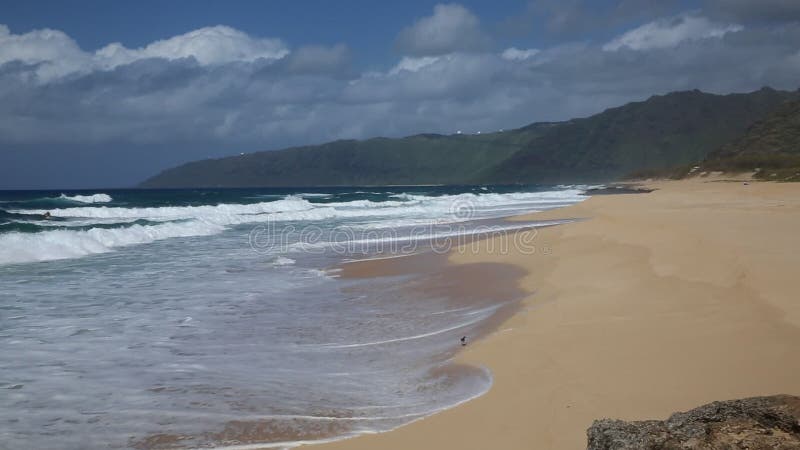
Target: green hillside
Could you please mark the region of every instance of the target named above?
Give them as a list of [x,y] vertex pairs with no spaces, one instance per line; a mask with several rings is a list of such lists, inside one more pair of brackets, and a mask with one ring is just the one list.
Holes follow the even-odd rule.
[[800,181],[800,131],[800,101],[790,101],[781,106],[777,110],[749,128],[745,134],[710,153],[702,165],[704,170],[718,170],[731,172],[759,170],[756,176],[761,178]]
[[401,138],[375,138],[361,141],[341,140],[319,145],[260,152],[238,156],[192,162],[167,170],[143,183],[142,187],[237,187],[270,186],[442,184],[459,184],[478,179],[486,169],[507,158],[549,126],[549,124],[535,124],[524,129],[477,135],[452,135],[424,134]]
[[448,135],[425,134],[401,138],[375,138],[361,141],[349,140],[188,163],[165,171],[142,183],[142,187],[238,187],[261,186],[516,183],[538,183],[611,180],[636,170],[665,168],[701,160],[712,150],[744,133],[749,127],[788,100],[798,98],[797,94],[764,88],[749,94],[714,95],[695,91],[673,93],[607,110],[591,117],[555,123],[536,123],[516,130],[478,135]]
[[739,135],[756,121],[764,117],[786,100],[797,95],[768,89],[763,89],[752,93],[718,96],[695,91],[673,93],[611,109],[588,118],[572,120],[535,138],[522,149],[493,170],[492,180],[523,181],[537,180],[541,182],[578,180],[582,181],[614,179],[635,171],[659,169],[692,163],[703,159],[709,152]]

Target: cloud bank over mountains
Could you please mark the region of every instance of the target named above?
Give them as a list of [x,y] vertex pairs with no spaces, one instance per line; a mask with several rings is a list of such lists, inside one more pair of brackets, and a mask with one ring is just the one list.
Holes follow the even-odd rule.
[[[224,25],[197,29],[134,49],[114,42],[94,51],[82,49],[68,34],[50,29],[15,32],[0,24],[0,168],[0,177],[10,186],[24,184],[19,174],[42,162],[42,156],[57,155],[64,161],[97,166],[109,161],[126,161],[107,183],[131,184],[165,166],[192,159],[338,139],[404,135],[422,132],[488,131],[522,125],[539,120],[558,120],[587,115],[656,93],[695,88],[720,93],[758,89],[763,86],[797,90],[800,70],[800,14],[794,1],[768,0],[757,4],[740,0],[710,0],[703,8],[665,17],[652,17],[607,39],[566,39],[557,44],[533,49],[530,45],[500,47],[491,26],[460,4],[440,4],[396,34],[397,63],[382,70],[359,71],[353,63],[358,57],[343,43],[294,47],[279,37],[254,36]],[[85,177],[65,178],[61,182],[92,185]],[[621,0],[617,8],[631,8],[632,0]]]

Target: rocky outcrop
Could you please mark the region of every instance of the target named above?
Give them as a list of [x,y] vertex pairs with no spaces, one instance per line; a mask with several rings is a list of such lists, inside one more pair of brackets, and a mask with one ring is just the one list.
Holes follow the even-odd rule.
[[714,402],[686,412],[676,413],[664,421],[654,420],[628,422],[608,419],[596,420],[587,431],[589,450],[656,449],[676,450],[680,449],[717,450],[749,449],[754,450],[778,449],[782,450],[800,449],[800,397],[784,395],[767,397],[758,397],[736,400]]

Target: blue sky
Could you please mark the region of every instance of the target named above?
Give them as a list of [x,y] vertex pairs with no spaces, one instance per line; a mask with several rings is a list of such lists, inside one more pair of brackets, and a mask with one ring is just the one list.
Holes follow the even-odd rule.
[[199,1],[82,2],[28,1],[0,3],[0,188],[128,186],[167,167],[190,160],[346,138],[488,130],[588,115],[612,106],[666,92],[696,88],[717,93],[749,91],[765,86],[797,90],[800,71],[800,3],[795,0],[602,0],[465,1],[454,3],[412,1],[395,4],[371,1]]
[[[278,36],[295,45],[346,43],[358,56],[358,64],[364,68],[377,68],[393,64],[396,54],[393,45],[398,31],[415,20],[430,13],[438,1],[411,1],[388,3],[368,0],[333,1],[243,0],[232,2],[179,0],[163,1],[112,2],[100,0],[89,0],[78,3],[63,1],[27,1],[3,1],[3,21],[16,33],[45,28],[53,28],[66,32],[85,50],[96,50],[111,42],[120,42],[131,48],[200,28],[222,24],[241,30],[253,36],[270,37]],[[564,34],[547,32],[545,17],[530,17],[526,24],[512,29],[505,26],[507,21],[524,17],[531,8],[529,2],[516,0],[468,1],[457,2],[478,15],[492,32],[499,46],[553,44],[565,39]],[[609,36],[635,21],[635,17],[606,27],[574,31],[569,38],[595,39]],[[697,8],[697,2],[665,1],[659,11],[668,13]],[[598,0],[582,6],[589,12],[611,10],[617,2],[609,0]]]

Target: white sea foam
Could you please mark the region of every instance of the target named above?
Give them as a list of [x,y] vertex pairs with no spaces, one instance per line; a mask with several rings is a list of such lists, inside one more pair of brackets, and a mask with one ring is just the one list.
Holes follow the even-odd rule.
[[[287,221],[299,231],[307,224],[323,230],[353,226],[379,228],[467,220],[452,214],[453,202],[466,202],[476,218],[515,214],[578,201],[580,196],[560,192],[486,196],[478,195],[418,196],[382,202],[371,201],[316,203],[300,196],[246,201],[265,203],[152,208],[117,208],[110,204],[62,204],[63,219],[35,222],[61,228],[37,233],[0,233],[0,263],[66,258],[117,251],[118,258],[106,256],[61,263],[2,267],[0,280],[10,311],[1,317],[7,360],[16,362],[1,374],[0,410],[8,412],[1,418],[18,420],[3,440],[8,448],[94,448],[132,445],[131,440],[169,429],[170,433],[198,437],[184,444],[206,447],[219,443],[205,441],[208,430],[221,430],[229,420],[275,420],[298,432],[298,442],[233,445],[227,449],[283,448],[301,444],[330,422],[344,423],[354,434],[384,431],[483,394],[492,382],[487,370],[429,375],[430,364],[460,345],[456,336],[477,334],[469,330],[492,311],[453,309],[449,299],[434,294],[420,302],[396,301],[414,297],[391,279],[343,282],[358,289],[331,288],[333,272],[308,269],[329,266],[329,255],[254,254],[246,239],[254,224],[270,219]],[[457,227],[471,234],[479,223]],[[362,239],[383,234],[361,233],[351,239]],[[178,238],[221,233],[211,238]],[[496,225],[526,226],[489,220]],[[449,227],[431,228],[435,234]],[[398,228],[398,238],[409,230]]]
[[301,196],[299,197],[308,198],[327,198],[332,197],[332,194],[322,193],[302,193],[297,195]]
[[215,234],[223,230],[222,226],[196,221],[189,223],[167,223],[156,225],[134,225],[129,227],[108,229],[94,228],[87,230],[55,230],[36,233],[8,233],[0,235],[0,264],[9,264],[73,258],[108,252],[117,247],[148,243],[169,238],[208,235]]
[[292,265],[296,263],[297,262],[293,259],[282,256],[278,256],[272,261],[272,265],[277,266],[283,266]]
[[245,216],[287,211],[300,211],[312,209],[313,205],[307,201],[297,197],[289,196],[282,200],[249,204],[228,204],[193,206],[175,206],[138,208],[118,207],[82,207],[39,210],[11,211],[38,214],[49,212],[53,217],[115,219],[205,219],[212,222],[229,224],[236,223],[242,223],[245,219],[237,219],[238,216]]
[[[582,191],[576,188],[558,191],[498,194],[494,193],[433,196],[402,194],[396,195],[397,200],[378,202],[367,200],[357,200],[349,202],[312,203],[298,195],[288,196],[279,200],[246,204],[227,204],[192,206],[134,207],[86,206],[45,210],[27,210],[11,211],[29,214],[43,214],[48,211],[54,217],[68,218],[67,222],[52,222],[60,226],[90,226],[94,224],[122,223],[143,220],[163,223],[152,225],[139,225],[110,229],[92,228],[88,230],[54,230],[35,233],[8,233],[0,235],[0,264],[18,263],[80,257],[110,251],[114,248],[171,238],[217,234],[232,226],[241,224],[273,222],[290,222],[311,223],[334,220],[356,229],[383,229],[414,225],[455,223],[473,219],[499,217],[559,206],[583,200]],[[91,196],[74,196],[69,199],[83,198],[85,202],[111,201],[105,193]],[[397,239],[425,239],[425,235]]]
[[365,347],[389,344],[408,341],[417,340],[442,334],[453,331],[473,325],[487,318],[502,305],[494,305],[494,306],[475,311],[474,314],[479,316],[471,320],[448,327],[442,329],[415,335],[375,341],[369,342],[345,344],[341,343],[328,343],[319,345],[320,348],[337,349],[341,349]]
[[11,211],[38,214],[48,212],[55,217],[76,218],[168,220],[179,219],[197,219],[224,225],[262,221],[268,218],[274,220],[299,221],[378,216],[409,216],[416,215],[437,219],[444,215],[457,215],[456,207],[467,208],[469,213],[479,215],[480,211],[489,211],[505,205],[509,209],[519,210],[540,205],[572,203],[583,199],[581,190],[565,190],[548,192],[496,194],[465,194],[441,196],[432,196],[401,194],[402,201],[377,202],[366,200],[313,204],[297,196],[288,196],[281,200],[248,204],[228,204],[193,206],[130,208],[122,207],[82,207],[41,210]]
[[80,195],[68,196],[62,193],[59,197],[59,199],[66,200],[74,202],[83,203],[107,203],[113,201],[112,197],[107,194],[103,193],[97,193],[99,194],[87,195]]
[[[377,245],[383,250],[402,251],[407,248],[406,243],[433,241],[433,248],[452,248],[460,244],[468,242],[466,238],[474,236],[485,237],[519,230],[546,227],[572,222],[571,219],[532,222],[516,222],[506,225],[490,225],[475,227],[465,227],[457,226],[451,227],[422,229],[423,233],[416,233],[400,235],[391,232],[377,235],[365,234],[369,238],[359,239],[350,239],[342,241],[332,241],[320,240],[312,242],[300,241],[288,245],[288,250],[292,252],[302,252],[322,248],[329,247],[350,253],[362,253]],[[348,236],[345,234],[333,234],[333,237]],[[535,247],[528,250],[535,253]],[[408,245],[408,249],[413,249],[414,247]]]

